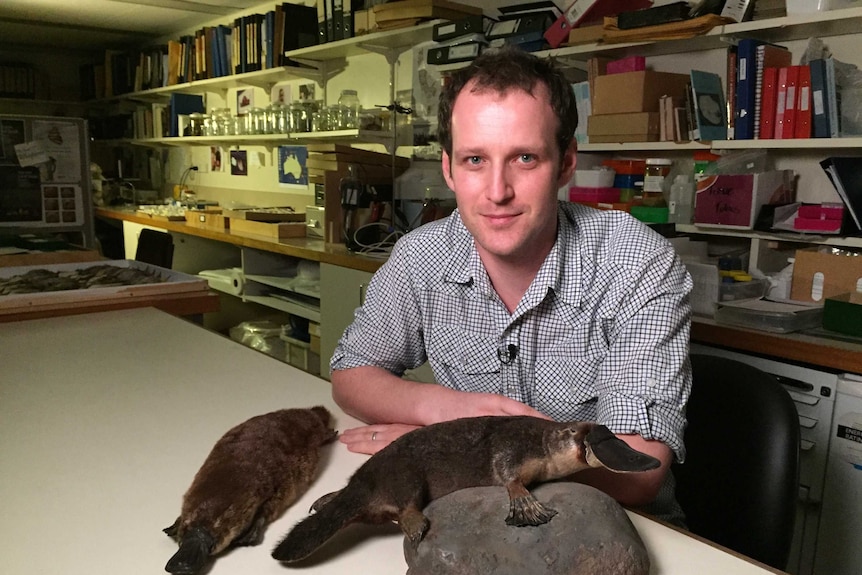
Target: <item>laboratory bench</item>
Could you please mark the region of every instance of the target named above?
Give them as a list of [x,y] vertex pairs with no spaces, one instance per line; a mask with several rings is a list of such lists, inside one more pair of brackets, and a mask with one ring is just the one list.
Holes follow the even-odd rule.
[[[338,431],[360,425],[334,405],[327,382],[186,321],[150,307],[0,324],[0,364],[3,370],[0,386],[0,500],[5,501],[0,523],[5,549],[0,555],[0,573],[63,573],[70,575],[121,573],[129,575],[159,573],[178,545],[161,531],[178,516],[183,494],[215,442],[230,428],[251,417],[281,408],[323,405],[333,413]],[[238,548],[220,555],[208,574],[286,574],[285,567],[270,557],[270,550],[321,495],[341,488],[368,456],[350,452],[338,441],[324,447],[321,469],[308,491],[266,530],[262,545]],[[713,574],[757,575],[776,571],[643,515],[628,512],[650,555],[652,575]],[[318,557],[302,566],[303,574],[367,573],[400,575],[406,572],[402,535],[396,526],[353,526],[338,534]]]
[[[726,348],[742,352],[769,356],[777,359],[810,365],[835,371],[862,374],[862,343],[821,334],[797,333],[781,334],[719,324],[711,318],[704,316],[695,316],[692,323],[692,341]],[[96,210],[96,217],[132,222],[244,247],[331,264],[337,268],[370,274],[381,266],[384,260],[360,255],[348,251],[343,245],[326,243],[315,238],[290,238],[277,241],[259,236],[238,233],[227,230],[217,230],[194,227],[182,222],[158,220],[126,210],[100,208]],[[339,333],[349,322],[349,318],[341,318],[337,326]],[[330,342],[323,351],[327,351],[333,346]],[[348,285],[344,289],[353,289]]]

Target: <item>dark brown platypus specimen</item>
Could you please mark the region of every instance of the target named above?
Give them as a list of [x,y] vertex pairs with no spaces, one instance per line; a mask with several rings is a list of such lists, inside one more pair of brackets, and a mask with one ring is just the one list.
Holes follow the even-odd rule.
[[526,489],[531,484],[565,477],[589,467],[604,467],[616,472],[638,472],[657,468],[661,464],[657,459],[632,449],[604,426],[591,422],[556,422],[528,416],[489,416],[459,419],[423,427],[402,436],[367,460],[354,474],[342,490],[320,497],[312,506],[314,513],[297,523],[271,554],[277,560],[291,562],[306,558],[342,528],[353,522],[377,524],[396,520],[415,548],[430,525],[421,510],[431,501],[460,489],[482,486],[506,486],[510,500],[510,512],[505,523],[518,526],[541,525],[550,520],[557,512],[544,506]]
[[334,439],[338,433],[330,427],[331,414],[322,406],[308,409],[285,409],[253,417],[231,429],[217,442],[199,470],[183,499],[181,513],[173,525],[163,530],[180,543],[179,551],[166,563],[165,570],[176,575],[191,575],[197,573],[207,562],[210,557],[232,546],[261,544],[266,526],[279,516],[308,489],[316,473],[320,457],[320,447]]

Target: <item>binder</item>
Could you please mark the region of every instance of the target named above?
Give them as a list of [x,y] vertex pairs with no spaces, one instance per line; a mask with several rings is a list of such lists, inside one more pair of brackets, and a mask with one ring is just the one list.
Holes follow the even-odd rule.
[[753,134],[753,138],[759,138],[759,128],[761,120],[761,108],[760,110],[762,95],[763,70],[768,67],[779,67],[791,65],[791,54],[786,47],[769,44],[761,44],[756,47],[756,55],[754,73],[755,82],[754,95],[754,111]]
[[333,39],[337,41],[344,38],[343,21],[343,0],[332,0],[332,5]]
[[536,32],[544,33],[553,22],[553,12],[534,12],[530,13],[525,13],[515,18],[505,19],[492,23],[486,34],[488,40],[526,34]]
[[801,65],[799,69],[794,136],[796,138],[811,138],[811,85],[810,68],[806,65]]
[[727,48],[726,57],[726,76],[727,81],[726,92],[726,105],[727,107],[726,116],[728,128],[727,140],[735,139],[735,121],[736,99],[737,65],[737,45],[732,45]]
[[[745,38],[740,40],[737,46],[737,71],[736,108],[734,130],[735,139],[754,139],[756,127],[756,103],[758,70],[772,66],[778,67],[791,65],[791,54],[786,47],[767,43],[761,40]],[[758,53],[759,48],[763,55]]]
[[829,131],[830,137],[835,138],[840,136],[840,119],[838,105],[838,97],[834,63],[833,57],[828,57],[825,62],[826,74],[826,90],[829,124]]
[[318,43],[323,44],[329,41],[327,29],[328,11],[329,4],[328,0],[316,0],[317,27],[318,29]]
[[444,22],[434,25],[432,32],[432,38],[434,41],[443,42],[464,36],[479,33],[484,35],[491,24],[496,21],[481,15],[471,15],[461,19],[449,22]]
[[550,46],[556,48],[566,41],[571,29],[583,23],[599,19],[605,16],[615,15],[624,11],[637,10],[647,8],[652,5],[651,0],[576,0],[571,3],[549,28],[545,31],[544,36]]
[[436,65],[453,63],[472,60],[480,54],[486,45],[485,42],[475,41],[451,45],[431,48],[427,51],[426,60],[427,64],[436,64]]
[[798,102],[799,70],[802,66],[788,66],[786,78],[786,93],[783,123],[782,128],[782,139],[791,139],[795,137],[796,106]]
[[780,139],[783,137],[784,129],[783,130],[787,96],[787,79],[788,67],[782,67],[778,69],[776,105],[776,110],[774,126],[773,138]]
[[286,3],[282,3],[284,19],[282,38],[282,65],[286,64],[284,54],[290,51],[318,44],[319,37],[318,12],[317,7]]
[[773,139],[775,134],[775,127],[777,95],[778,68],[774,67],[768,67],[763,70],[762,81],[762,87],[761,110],[759,128],[759,139]]
[[826,173],[848,210],[857,229],[862,231],[862,169],[860,169],[860,157],[828,157],[820,162],[821,166]]
[[812,113],[812,135],[816,138],[830,138],[828,109],[826,91],[826,64],[824,59],[815,59],[809,63],[811,79]]

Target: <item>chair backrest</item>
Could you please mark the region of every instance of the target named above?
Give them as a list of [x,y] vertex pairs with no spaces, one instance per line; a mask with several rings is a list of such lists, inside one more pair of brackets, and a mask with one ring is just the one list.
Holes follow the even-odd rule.
[[135,259],[137,261],[170,269],[172,266],[174,247],[172,236],[168,233],[154,230],[147,228],[143,228],[139,236]]
[[693,354],[691,358],[693,374],[692,392],[687,409],[688,426],[685,431],[686,459],[683,464],[674,463],[673,470],[677,484],[677,498],[685,513],[689,531],[778,569],[785,569],[789,557],[798,493],[800,432],[798,415],[794,403],[787,392],[773,376],[747,364],[721,357]]

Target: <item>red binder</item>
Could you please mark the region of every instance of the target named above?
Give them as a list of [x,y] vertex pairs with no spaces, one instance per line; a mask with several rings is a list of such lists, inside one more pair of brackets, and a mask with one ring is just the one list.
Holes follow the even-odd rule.
[[799,70],[799,78],[798,82],[794,136],[796,138],[811,138],[812,109],[811,86],[811,78],[810,67],[806,65],[804,66],[798,66]]
[[782,67],[778,69],[778,75],[776,85],[776,107],[773,137],[776,139],[783,139],[787,92],[787,81],[788,67]]
[[770,139],[774,138],[775,132],[775,127],[779,68],[773,67],[768,67],[763,70],[763,78],[761,102],[761,110],[759,130],[759,139]]
[[782,139],[792,139],[795,135],[796,109],[798,101],[799,77],[799,73],[801,66],[788,66],[786,80],[786,93],[784,115],[782,129]]

